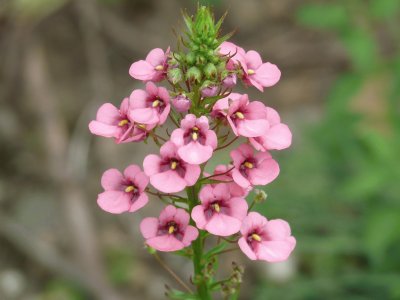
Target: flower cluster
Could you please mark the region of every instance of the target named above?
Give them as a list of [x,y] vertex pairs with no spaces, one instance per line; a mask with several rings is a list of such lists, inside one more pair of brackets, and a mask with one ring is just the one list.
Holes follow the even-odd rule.
[[[97,203],[104,210],[110,213],[136,212],[148,203],[150,194],[160,198],[167,204],[158,217],[144,218],[139,227],[148,247],[161,251],[172,252],[182,250],[191,245],[194,249],[204,245],[204,240],[211,234],[230,242],[234,241],[251,260],[260,260],[275,262],[286,260],[297,243],[287,222],[283,220],[268,220],[257,212],[251,212],[254,203],[249,206],[246,198],[256,186],[265,185],[276,179],[280,171],[278,163],[272,157],[269,150],[281,150],[290,146],[292,137],[288,126],[281,122],[279,115],[274,109],[266,106],[260,101],[250,100],[247,94],[232,93],[233,89],[240,80],[245,86],[252,86],[261,91],[276,84],[280,80],[281,73],[277,66],[268,62],[263,62],[259,54],[253,50],[247,51],[227,40],[231,35],[219,37],[222,19],[215,23],[214,19],[208,8],[200,7],[196,17],[183,16],[187,27],[186,37],[180,40],[186,51],[154,48],[145,59],[132,64],[128,72],[132,77],[145,83],[144,88],[133,90],[128,98],[123,99],[119,109],[110,103],[103,104],[98,110],[96,120],[90,121],[89,128],[93,134],[114,139],[116,143],[124,143],[145,141],[150,138],[159,146],[159,153],[147,155],[143,162],[143,171],[138,165],[130,165],[122,173],[115,169],[105,170],[101,182],[104,191],[98,195]],[[230,151],[231,162],[227,165],[217,165],[211,175],[204,170],[216,151],[222,151],[237,141],[241,141],[240,145]],[[174,130],[161,133],[168,119],[176,126]],[[157,85],[166,82],[168,88]],[[187,196],[180,194],[186,190]]]

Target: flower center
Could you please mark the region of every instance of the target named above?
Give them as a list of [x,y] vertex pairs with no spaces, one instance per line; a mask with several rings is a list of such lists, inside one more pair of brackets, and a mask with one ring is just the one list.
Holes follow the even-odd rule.
[[157,65],[155,68],[156,71],[163,71],[164,69],[163,65]]
[[122,120],[118,123],[119,128],[120,127],[122,127],[128,124],[129,124],[129,120],[128,119],[124,119]]
[[241,112],[239,111],[235,113],[236,117],[240,119],[244,119],[244,114]]
[[176,161],[172,161],[170,164],[171,169],[174,170],[177,168],[178,164],[178,162]]
[[252,75],[256,73],[255,72],[253,69],[248,69],[247,71],[248,75]]
[[242,164],[246,167],[246,168],[251,169],[254,167],[253,163],[246,161]]
[[128,193],[132,192],[136,190],[136,187],[132,185],[130,185],[125,188],[125,192]]
[[153,100],[152,107],[154,108],[158,107],[160,105],[161,101],[157,99],[154,101]]
[[199,133],[198,135],[199,128],[195,127],[193,127],[192,130],[192,138],[195,142],[199,137]]
[[218,213],[219,213],[221,209],[219,204],[217,203],[215,203],[211,205],[215,212],[216,211]]
[[258,234],[254,233],[251,235],[251,237],[252,239],[258,242],[260,242],[262,239],[261,238]]
[[172,234],[177,231],[177,224],[173,221],[167,223],[168,231],[169,234]]

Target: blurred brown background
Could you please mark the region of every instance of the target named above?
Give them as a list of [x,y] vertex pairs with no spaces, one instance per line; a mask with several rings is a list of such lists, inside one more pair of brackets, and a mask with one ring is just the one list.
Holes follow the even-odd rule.
[[[162,206],[155,200],[137,214],[116,216],[101,211],[96,204],[102,171],[112,167],[122,168],[131,163],[140,164],[144,156],[156,149],[151,143],[115,145],[113,141],[90,136],[87,126],[101,103],[111,102],[116,105],[135,88],[143,86],[128,75],[129,64],[145,57],[151,48],[176,46],[172,28],[182,29],[180,8],[194,13],[196,2],[187,0],[0,0],[0,299],[163,299],[164,283],[177,286],[144,249],[138,226],[142,216],[157,215]],[[270,197],[262,210],[269,218],[286,218],[291,224],[299,245],[292,259],[283,264],[271,265],[250,262],[239,252],[225,256],[223,272],[228,272],[232,259],[247,265],[241,299],[400,299],[399,274],[399,197],[399,102],[399,7],[397,1],[368,1],[223,0],[212,1],[217,17],[228,9],[224,32],[238,29],[233,40],[245,49],[257,49],[264,59],[278,65],[283,75],[278,85],[261,94],[252,89],[240,89],[279,111],[284,122],[289,124],[295,136],[291,150],[276,155],[283,171],[277,182],[265,188]],[[165,255],[172,268],[187,278],[191,272],[191,263]]]

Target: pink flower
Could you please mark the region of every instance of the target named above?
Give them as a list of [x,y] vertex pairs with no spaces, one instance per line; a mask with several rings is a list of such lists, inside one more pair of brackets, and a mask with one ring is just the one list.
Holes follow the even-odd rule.
[[222,236],[228,236],[237,233],[240,229],[242,220],[246,216],[248,208],[246,200],[240,197],[232,197],[229,191],[229,187],[225,184],[217,184],[216,186],[206,185],[200,190],[199,197],[202,203],[194,207],[191,214],[192,218],[196,223],[196,225],[199,229],[203,229],[215,235]]
[[228,74],[223,80],[222,83],[225,88],[232,88],[236,85],[237,81],[237,75],[234,73],[230,73],[232,74]]
[[267,152],[260,152],[254,155],[253,152],[253,148],[247,144],[242,144],[236,149],[231,151],[230,155],[233,161],[234,168],[232,171],[232,178],[236,183],[244,188],[248,188],[251,185],[265,185],[273,181],[279,174],[280,169],[276,161],[272,159],[271,155]]
[[153,126],[146,126],[142,124],[134,123],[128,115],[129,109],[129,101],[126,97],[121,104],[120,109],[116,108],[112,103],[105,103],[98,109],[96,119],[89,123],[89,129],[91,133],[96,135],[115,138],[116,143],[125,143],[135,141],[141,141],[145,139],[148,133],[147,131],[155,127]]
[[256,101],[249,101],[247,94],[242,95],[237,93],[231,93],[228,97],[218,100],[213,108],[212,116],[218,116],[218,114],[224,115],[227,119],[232,128],[233,132],[238,136],[253,137],[263,136],[267,131],[269,124],[267,120],[267,114],[265,110],[265,106],[262,102]]
[[161,48],[157,48],[150,51],[145,60],[141,60],[136,62],[132,64],[130,68],[129,73],[132,77],[138,80],[145,81],[151,81],[158,82],[164,79],[167,69],[167,60],[169,52],[169,47],[165,53]]
[[146,240],[147,245],[157,250],[167,252],[180,250],[190,245],[193,240],[197,239],[198,235],[198,231],[194,226],[188,225],[190,217],[188,213],[183,209],[177,208],[171,205],[169,205],[161,211],[159,218],[147,218],[143,219],[140,225],[140,229],[142,234]]
[[268,62],[264,64],[258,52],[251,50],[244,55],[244,64],[241,60],[241,65],[244,72],[243,81],[249,85],[256,87],[258,90],[263,91],[263,87],[269,87],[274,85],[280,80],[281,73],[277,66]]
[[101,180],[101,184],[105,191],[98,195],[97,203],[105,211],[115,214],[119,214],[125,212],[134,212],[146,205],[148,201],[148,197],[145,191],[146,186],[148,185],[149,179],[141,170],[138,165],[130,165],[125,169],[123,174],[116,169],[110,169],[104,172]]
[[214,131],[209,129],[209,125],[207,117],[203,116],[199,118],[192,114],[188,114],[181,122],[181,127],[174,130],[171,135],[171,140],[178,148],[178,154],[184,161],[190,164],[198,165],[205,162],[211,158],[213,151],[217,146],[217,137]]
[[[253,189],[250,185],[248,188],[244,188],[239,185],[235,182],[233,181],[232,174],[232,167],[231,165],[225,166],[227,165],[217,165],[214,170],[214,176],[211,178],[214,180],[228,182],[223,184],[228,185],[230,194],[235,197],[246,197],[251,190]],[[209,174],[205,173],[204,176],[209,176]],[[218,184],[211,184],[213,187]]]
[[278,262],[285,261],[289,256],[295,247],[296,243],[295,238],[291,234],[290,226],[286,221],[278,219],[269,221],[257,212],[250,212],[248,216],[243,220],[241,229],[240,229],[242,236],[238,242],[240,249],[252,260],[263,260],[269,262]]
[[143,164],[145,173],[150,177],[150,181],[153,186],[160,191],[166,193],[175,193],[184,190],[186,186],[191,186],[195,184],[200,175],[201,170],[199,166],[186,163],[178,154],[178,147],[172,142],[168,140],[160,149],[160,156],[154,155],[152,154],[145,157]]
[[180,94],[178,95],[172,99],[172,103],[176,110],[176,111],[181,112],[183,113],[188,111],[190,109],[191,103],[190,99],[185,95],[184,94]]
[[146,124],[155,124],[162,125],[166,120],[170,111],[170,100],[168,91],[163,87],[157,87],[153,82],[148,82],[146,85],[146,90],[137,89],[132,92],[129,99],[130,103],[130,110],[129,115],[132,120],[139,123]]
[[202,97],[213,97],[217,95],[218,90],[218,86],[214,85],[209,85],[201,90],[201,93]]
[[278,113],[272,108],[266,107],[267,119],[269,123],[269,127],[266,133],[259,137],[249,138],[250,142],[255,149],[259,151],[276,150],[281,150],[287,148],[291,145],[292,135],[290,130],[287,125],[280,122],[280,118]]

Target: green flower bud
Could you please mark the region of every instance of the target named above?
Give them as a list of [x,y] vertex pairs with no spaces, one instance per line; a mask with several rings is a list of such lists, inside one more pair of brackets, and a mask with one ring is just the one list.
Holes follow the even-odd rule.
[[208,63],[204,68],[203,70],[205,75],[207,79],[212,79],[216,78],[218,71],[217,73],[217,69],[215,65],[211,63]]
[[256,194],[254,199],[255,203],[260,203],[264,202],[267,198],[267,195],[265,191],[258,189],[255,190]]
[[196,61],[196,57],[195,53],[191,52],[189,52],[188,54],[187,52],[186,58],[186,62],[190,65],[194,65]]
[[196,67],[194,66],[190,68],[189,68],[186,74],[186,79],[192,82],[200,82],[202,78],[202,74],[200,70]]
[[179,68],[173,68],[168,70],[167,75],[168,78],[174,85],[181,81],[182,81],[183,77],[183,73],[181,69]]

